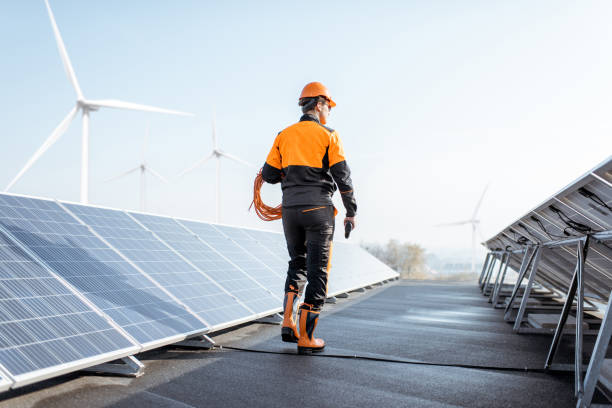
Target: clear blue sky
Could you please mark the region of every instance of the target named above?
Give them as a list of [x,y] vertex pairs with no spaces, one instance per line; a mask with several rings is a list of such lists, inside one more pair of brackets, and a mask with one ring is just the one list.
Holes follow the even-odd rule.
[[[612,153],[612,45],[611,3],[607,1],[466,1],[328,2],[79,1],[51,0],[51,5],[85,96],[92,99],[112,98],[193,112],[195,119],[108,109],[91,114],[90,201],[95,204],[132,209],[138,208],[138,176],[107,184],[103,180],[138,164],[146,124],[151,123],[148,163],[170,179],[211,149],[210,131],[212,110],[216,107],[219,139],[222,149],[261,166],[277,132],[298,119],[297,97],[304,83],[318,80],[327,84],[338,104],[329,123],[343,138],[360,206],[354,240],[383,241],[392,238],[419,243],[430,249],[470,247],[470,228],[434,229],[433,224],[468,219],[484,185],[492,183],[482,208],[483,231],[487,238]],[[0,108],[4,143],[0,155],[3,170],[0,182],[4,187],[74,105],[76,97],[64,73],[43,1],[0,2],[0,48],[4,54],[0,66]],[[81,118],[76,119],[69,130],[11,191],[76,201],[79,196]],[[214,167],[213,163],[167,186],[150,179],[148,205],[151,212],[209,220],[214,217]],[[264,223],[246,211],[251,199],[254,172],[228,161],[222,163],[222,222],[280,230],[280,222]],[[264,192],[269,204],[280,202],[280,188],[267,186]]]

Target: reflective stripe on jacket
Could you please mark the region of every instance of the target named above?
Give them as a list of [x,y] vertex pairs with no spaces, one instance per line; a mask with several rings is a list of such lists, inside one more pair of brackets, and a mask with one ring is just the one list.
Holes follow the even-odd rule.
[[268,183],[276,183],[281,182],[283,197],[282,205],[286,207],[301,205],[332,205],[331,198],[338,185],[346,212],[346,216],[355,216],[357,205],[354,196],[350,170],[346,162],[341,141],[335,131],[328,127],[321,125],[317,119],[309,115],[303,115],[298,123],[290,126],[279,133],[263,167],[262,177]]

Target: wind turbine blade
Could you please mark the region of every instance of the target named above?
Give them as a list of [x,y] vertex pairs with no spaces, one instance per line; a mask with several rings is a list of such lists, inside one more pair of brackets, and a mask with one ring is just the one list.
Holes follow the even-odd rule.
[[489,187],[489,184],[487,184],[484,189],[478,202],[472,216],[472,219],[476,219],[477,214],[482,203],[484,197]]
[[132,173],[140,169],[140,165],[136,167],[131,169],[118,175],[105,180],[104,181],[105,183],[113,181],[119,179]]
[[53,14],[50,6],[48,0],[45,0],[46,7],[48,12],[51,23],[56,41],[59,53],[63,63],[66,74],[68,78],[75,90],[79,99],[83,99],[83,95],[79,85],[70,60],[60,33]]
[[235,156],[224,152],[220,152],[220,155],[227,158],[235,161],[242,164],[252,168],[255,168],[255,166]]
[[168,182],[168,180],[162,176],[160,174],[150,167],[147,166],[145,169],[151,173],[152,175],[156,177],[163,182],[167,184]]
[[449,223],[445,223],[434,225],[436,227],[455,226],[470,224],[472,223],[472,220],[468,220],[464,221]]
[[79,108],[76,105],[60,123],[42,145],[28,161],[22,169],[4,190],[7,191],[22,177],[24,173],[28,171],[32,166],[54,143],[63,135],[74,118]]
[[215,154],[213,153],[203,158],[198,161],[191,166],[181,172],[177,177],[178,178],[179,178],[199,167],[209,160],[215,156]]
[[99,107],[103,107],[121,109],[137,110],[140,111],[162,113],[183,116],[195,116],[195,114],[172,110],[145,105],[138,104],[117,100],[87,100],[83,103],[94,108]]

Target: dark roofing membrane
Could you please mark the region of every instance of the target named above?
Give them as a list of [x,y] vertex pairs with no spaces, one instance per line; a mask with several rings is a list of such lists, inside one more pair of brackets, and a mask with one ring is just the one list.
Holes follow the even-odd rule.
[[[0,395],[0,408],[12,407],[164,407],[168,408],[261,406],[266,407],[354,407],[369,406],[442,407],[574,407],[573,373],[549,374],[469,369],[295,355],[295,345],[280,342],[280,326],[254,323],[214,336],[215,341],[221,345],[289,353],[293,355],[256,353],[224,349],[207,351],[168,347],[137,355],[146,366],[144,376],[135,379],[107,376],[71,374]],[[400,281],[340,300],[336,305],[326,305],[315,334],[328,342],[324,354],[356,355],[446,363],[542,368],[551,342],[550,335],[513,334],[511,325],[503,321],[503,310],[493,309],[474,283],[466,284]],[[564,336],[555,363],[572,362],[573,349],[571,336]],[[595,339],[586,337],[585,351],[590,353]]]

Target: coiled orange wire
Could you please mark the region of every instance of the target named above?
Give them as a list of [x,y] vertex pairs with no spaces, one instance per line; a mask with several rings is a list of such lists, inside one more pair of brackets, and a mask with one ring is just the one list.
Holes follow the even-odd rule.
[[271,221],[280,219],[282,216],[282,204],[275,207],[268,206],[262,201],[260,192],[264,181],[262,175],[262,170],[260,169],[254,181],[253,200],[249,208],[249,210],[254,206],[255,211],[259,218],[265,221]]

